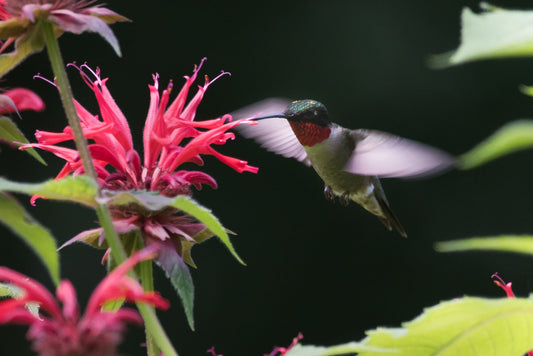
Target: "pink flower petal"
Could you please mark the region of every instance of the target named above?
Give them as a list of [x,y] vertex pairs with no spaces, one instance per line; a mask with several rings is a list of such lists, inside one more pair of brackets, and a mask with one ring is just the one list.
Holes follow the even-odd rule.
[[41,98],[37,94],[30,90],[22,88],[17,88],[9,90],[2,93],[12,99],[18,111],[30,110],[37,111],[41,111],[45,109],[45,105]]

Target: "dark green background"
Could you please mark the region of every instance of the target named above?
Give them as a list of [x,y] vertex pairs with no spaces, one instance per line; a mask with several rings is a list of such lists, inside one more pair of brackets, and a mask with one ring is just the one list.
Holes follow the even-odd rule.
[[[415,181],[385,180],[383,184],[390,202],[408,232],[408,240],[385,230],[376,218],[354,204],[344,207],[324,200],[321,181],[310,168],[260,149],[257,145],[240,137],[219,150],[260,167],[259,174],[238,174],[211,157],[206,159],[205,171],[217,178],[219,190],[204,189],[194,195],[202,204],[212,209],[225,225],[239,234],[232,242],[248,266],[239,265],[221,243],[212,240],[192,250],[199,269],[193,272],[196,288],[196,332],[189,331],[179,300],[159,270],[156,276],[156,287],[173,305],[161,318],[180,355],[203,355],[211,345],[225,355],[263,355],[275,345],[286,345],[301,331],[305,343],[330,345],[364,338],[364,331],[379,326],[395,326],[418,315],[425,307],[466,294],[501,298],[504,293],[492,284],[489,276],[496,271],[513,283],[516,294],[524,296],[533,290],[532,260],[518,255],[488,253],[438,254],[433,249],[434,241],[508,233],[532,233],[531,152],[520,152],[471,171],[455,171],[436,178]],[[152,73],[158,72],[163,86],[172,78],[177,89],[203,56],[209,57],[201,73],[214,77],[223,69],[232,73],[210,87],[198,112],[198,119],[209,119],[267,97],[313,98],[326,104],[335,122],[347,127],[380,129],[431,144],[460,155],[512,119],[533,117],[533,100],[518,92],[518,84],[533,84],[533,59],[519,59],[479,62],[437,72],[426,66],[428,56],[457,47],[459,38],[459,17],[462,6],[478,7],[475,1],[332,1],[234,2],[107,1],[109,7],[135,21],[112,26],[121,44],[123,58],[116,57],[109,46],[95,34],[65,35],[60,39],[65,60],[99,66],[114,97],[130,121],[138,150],[149,100],[148,89]],[[31,57],[4,79],[2,86],[27,86],[44,97],[48,107],[42,114],[24,113],[20,126],[30,138],[35,129],[60,131],[66,122],[54,87],[31,77],[37,73],[52,77],[45,55]],[[83,306],[105,271],[100,264],[101,252],[78,244],[61,251],[62,277],[73,280]],[[96,227],[94,212],[77,206],[41,200],[31,211],[62,243],[83,229]],[[0,158],[3,176],[24,181],[39,181],[55,176],[63,163],[50,154],[43,153],[50,165],[44,168],[26,155],[3,146]],[[51,287],[51,282],[34,254],[5,228],[1,228],[0,263],[27,274]],[[30,354],[24,341],[25,327],[0,327],[1,354]],[[70,78],[77,98],[95,113],[95,100],[73,69]],[[124,353],[141,355],[142,328],[130,327]],[[532,7],[529,1],[501,1],[496,4],[506,7]]]

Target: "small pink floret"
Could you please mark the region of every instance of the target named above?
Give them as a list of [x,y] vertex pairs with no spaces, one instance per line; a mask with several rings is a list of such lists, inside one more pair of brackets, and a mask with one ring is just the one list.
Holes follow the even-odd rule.
[[495,273],[490,277],[493,278],[494,283],[501,288],[506,292],[508,298],[515,298],[515,295],[512,289],[512,284],[511,282],[507,283],[505,283],[503,279],[497,274],[499,273]]

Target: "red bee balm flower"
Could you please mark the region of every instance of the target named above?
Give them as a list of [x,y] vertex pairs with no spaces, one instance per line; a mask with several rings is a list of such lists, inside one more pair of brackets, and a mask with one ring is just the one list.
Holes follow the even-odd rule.
[[[172,82],[160,93],[157,74],[153,76],[154,84],[149,86],[150,94],[150,103],[143,133],[144,158],[133,147],[132,138],[128,122],[106,87],[107,78],[101,80],[98,69],[95,73],[84,64],[78,68],[88,86],[92,89],[100,108],[100,117],[90,114],[79,102],[75,103],[84,134],[91,142],[89,147],[98,176],[99,183],[103,189],[111,191],[148,190],[170,198],[179,195],[192,195],[192,187],[199,189],[205,184],[217,188],[216,180],[206,173],[179,169],[184,162],[192,162],[203,165],[202,155],[212,155],[238,172],[257,172],[258,168],[251,166],[245,161],[224,155],[216,151],[212,146],[224,144],[227,140],[236,138],[234,134],[226,131],[240,124],[257,124],[253,121],[243,120],[231,121],[231,115],[204,121],[195,121],[196,110],[209,86],[221,76],[228,73],[223,72],[211,82],[207,77],[190,101],[186,101],[190,90],[205,59],[195,68],[191,77],[185,76],[185,83],[174,100],[170,103],[170,94],[173,86]],[[139,227],[147,245],[153,243],[173,247],[188,264],[194,265],[189,255],[191,246],[208,238],[204,225],[172,208],[146,214],[139,207],[130,205],[110,206],[115,225],[119,233],[125,233]],[[84,169],[77,150],[56,145],[61,142],[73,140],[72,130],[68,125],[61,133],[36,131],[37,144],[25,144],[22,148],[35,147],[52,152],[67,162],[56,178],[63,178],[70,174],[82,174]],[[84,231],[66,244],[79,240],[95,242],[94,237],[100,235],[97,246],[102,245],[101,229]]]
[[[227,165],[239,172],[247,171],[256,173],[258,168],[250,166],[244,161],[223,155],[213,149],[212,144],[220,145],[235,137],[233,133],[227,133],[229,129],[241,124],[256,124],[252,121],[242,120],[225,122],[232,117],[228,115],[213,120],[201,121],[194,121],[196,110],[210,84],[220,76],[209,82],[207,77],[204,85],[199,87],[194,97],[187,104],[187,97],[191,86],[195,81],[201,65],[195,69],[191,77],[185,76],[186,81],[175,100],[169,105],[169,96],[173,86],[172,81],[160,95],[159,89],[158,76],[153,75],[154,85],[149,85],[150,95],[150,102],[143,135],[144,157],[142,161],[139,154],[133,147],[132,138],[128,122],[106,87],[107,78],[101,80],[98,70],[94,73],[85,64],[78,68],[95,95],[100,108],[101,120],[87,111],[81,104],[75,102],[85,136],[94,141],[89,147],[98,175],[100,185],[105,189],[116,190],[145,190],[156,191],[163,195],[171,197],[181,194],[191,195],[190,185],[200,189],[202,184],[207,184],[214,188],[217,187],[215,180],[204,172],[176,170],[182,163],[193,162],[202,165],[201,154],[213,155]],[[63,178],[71,173],[79,174],[83,173],[83,165],[76,150],[58,146],[57,143],[73,140],[72,129],[68,126],[60,133],[37,131],[35,135],[39,143],[27,145],[49,151],[68,162],[56,178]],[[92,82],[84,69],[89,71],[96,79]],[[111,165],[115,171],[111,172],[106,169]],[[192,138],[187,144],[183,141]]]
[[[121,340],[127,322],[142,323],[140,315],[134,309],[122,308],[117,311],[103,311],[101,307],[107,302],[124,299],[128,302],[144,302],[163,309],[169,308],[169,302],[154,292],[145,292],[137,281],[127,276],[127,272],[138,262],[154,257],[155,249],[147,248],[136,253],[106,276],[96,288],[90,298],[84,315],[80,317],[75,291],[71,283],[64,279],[56,290],[57,301],[44,286],[24,275],[4,267],[0,267],[0,280],[15,286],[24,292],[17,298],[0,301],[0,324],[12,323],[29,325],[27,336],[36,352],[42,356],[117,356],[117,347]],[[39,316],[27,309],[27,303],[37,303],[39,307]]]

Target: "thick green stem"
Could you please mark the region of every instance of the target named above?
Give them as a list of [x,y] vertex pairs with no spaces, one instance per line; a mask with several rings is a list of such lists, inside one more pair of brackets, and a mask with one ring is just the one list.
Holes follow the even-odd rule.
[[[63,60],[61,54],[58,42],[55,36],[52,23],[43,20],[42,24],[46,45],[48,55],[62,102],[68,121],[73,133],[75,143],[84,167],[85,174],[97,181],[97,174],[90,153],[87,141],[83,133],[73,100],[73,96]],[[154,339],[147,338],[147,346],[155,353],[157,348],[153,345],[154,340],[162,351],[165,356],[178,356],[169,340],[152,307],[145,304],[138,303],[137,306],[144,320],[147,330],[147,336],[151,335]],[[106,204],[101,204],[96,207],[96,211],[100,224],[104,230],[106,241],[111,249],[113,259],[119,264],[123,262],[127,257],[126,253],[117,233],[112,223],[112,217]],[[153,283],[150,266],[150,276],[148,281],[143,280],[143,284],[150,283],[153,290]],[[96,198],[102,198],[101,190],[98,187]],[[151,267],[151,261],[147,262]]]

